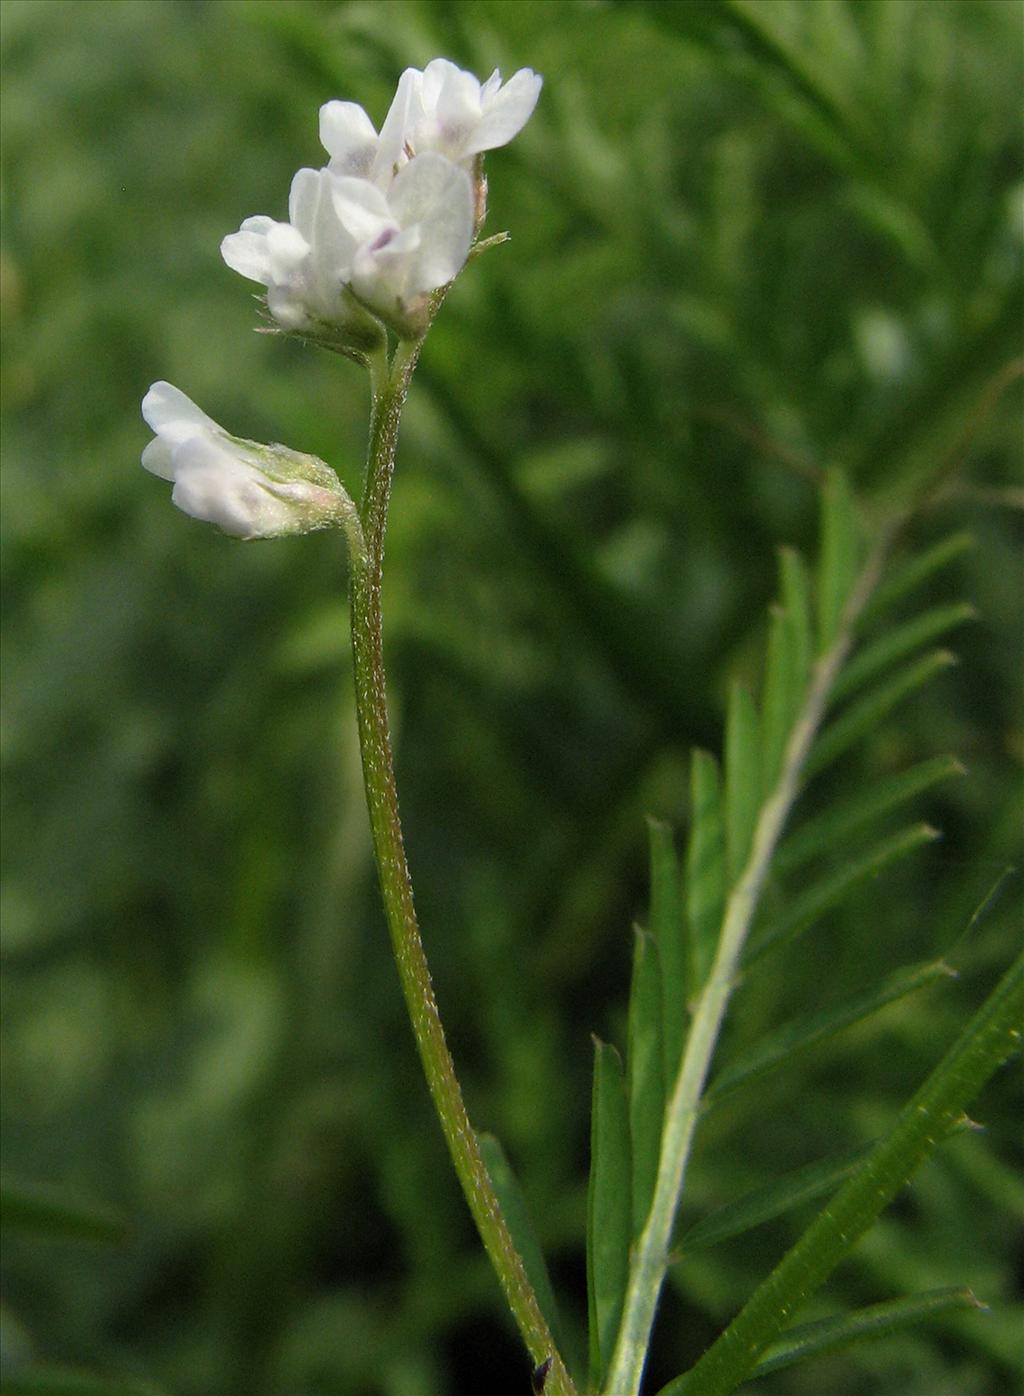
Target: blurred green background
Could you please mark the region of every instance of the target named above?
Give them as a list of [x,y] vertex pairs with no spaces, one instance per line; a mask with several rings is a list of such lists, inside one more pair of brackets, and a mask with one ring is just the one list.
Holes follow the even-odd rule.
[[[892,872],[744,990],[725,1050],[800,1008],[847,996],[882,970],[948,950],[1019,847],[1022,732],[1020,384],[998,376],[1020,351],[1022,8],[1013,0],[450,0],[4,0],[3,19],[5,764],[4,1166],[11,1176],[112,1207],[129,1219],[128,1238],[114,1247],[22,1232],[5,1239],[2,1353],[8,1375],[30,1359],[149,1382],[176,1396],[429,1396],[526,1391],[527,1366],[467,1221],[419,1075],[379,909],[357,770],[340,537],[239,546],[182,516],[136,462],[148,435],[138,405],[151,380],[169,378],[232,432],[322,454],[356,490],[365,438],[366,382],[353,364],[257,333],[252,288],[221,263],[218,240],[257,211],[283,218],[292,171],[321,163],[316,108],[332,96],[360,101],[379,124],[401,68],[442,54],[483,75],[532,65],[547,80],[536,116],[515,144],[490,156],[490,229],[513,237],[466,271],[432,333],[406,409],[384,594],[399,774],[421,918],[474,1121],[499,1135],[522,1178],[577,1344],[586,1308],[583,1251],[591,1031],[621,1040],[633,921],[646,914],[645,813],[685,826],[687,749],[718,746],[727,679],[755,675],[779,542],[813,549],[816,475],[839,461],[875,509],[948,459],[963,465],[953,488],[916,530],[921,541],[965,527],[977,544],[933,584],[935,598],[973,600],[980,618],[955,638],[962,663],[882,726],[838,780],[954,750],[969,772],[921,805],[945,839]],[[930,1162],[804,1317],[943,1284],[970,1283],[990,1308],[760,1382],[763,1392],[995,1396],[1020,1392],[1024,1228],[1019,1073],[1005,1071],[976,1105],[987,1132],[957,1138]],[[956,958],[962,979],[897,1007],[709,1119],[692,1172],[686,1221],[770,1175],[881,1133],[1008,960],[1020,936],[1020,879],[1006,887]],[[797,1233],[800,1214],[679,1264],[661,1309],[651,1388],[693,1361]]]

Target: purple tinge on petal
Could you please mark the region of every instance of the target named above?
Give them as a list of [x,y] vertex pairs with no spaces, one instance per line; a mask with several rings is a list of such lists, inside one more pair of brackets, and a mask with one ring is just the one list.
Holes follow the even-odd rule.
[[320,141],[331,157],[331,167],[340,174],[368,177],[378,146],[378,136],[371,120],[362,107],[354,102],[335,100],[323,105],[320,110],[319,123]]
[[370,244],[366,250],[371,253],[376,253],[388,245],[395,237],[399,230],[397,227],[392,225],[384,228]]

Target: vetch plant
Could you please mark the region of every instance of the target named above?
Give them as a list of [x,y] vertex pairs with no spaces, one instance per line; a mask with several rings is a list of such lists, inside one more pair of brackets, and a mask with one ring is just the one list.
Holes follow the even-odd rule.
[[[682,859],[667,828],[652,824],[650,918],[636,939],[624,1056],[606,1043],[596,1043],[588,1220],[589,1369],[585,1389],[609,1396],[637,1396],[641,1389],[661,1289],[679,1251],[740,1233],[810,1197],[832,1195],[823,1212],[694,1367],[662,1388],[662,1396],[711,1396],[732,1391],[750,1376],[975,1300],[963,1289],[894,1298],[827,1324],[792,1329],[791,1320],[929,1152],[962,1123],[969,1100],[1018,1044],[1024,1023],[1024,956],[1016,963],[879,1142],[859,1157],[821,1161],[797,1180],[781,1178],[679,1237],[677,1221],[697,1129],[722,1096],[786,1064],[795,1054],[950,973],[943,961],[899,970],[872,990],[783,1025],[749,1053],[712,1070],[727,1011],[759,960],[793,942],[867,880],[936,836],[921,822],[880,834],[881,823],[959,767],[939,756],[799,818],[802,792],[878,721],[951,661],[947,651],[927,648],[970,616],[969,608],[947,605],[894,621],[891,612],[957,552],[952,542],[901,564],[897,556],[928,490],[867,529],[844,476],[836,469],[821,483],[821,552],[813,573],[795,552],[784,551],[759,698],[737,685],[729,698],[723,761],[699,751],[692,758],[690,828]],[[514,139],[534,110],[542,80],[530,70],[483,82],[441,59],[406,71],[380,129],[353,102],[329,101],[319,115],[327,167],[299,170],[291,184],[287,222],[251,216],[221,244],[227,265],[264,287],[273,328],[339,351],[368,370],[371,400],[366,474],[359,502],[350,499],[328,465],[306,454],[231,437],[171,384],[154,384],[142,409],[156,436],[142,455],[145,468],[174,483],[173,503],[245,541],[340,526],[348,541],[352,650],[364,786],[385,913],[417,1048],[460,1185],[533,1364],[533,1390],[573,1396],[577,1388],[555,1336],[560,1329],[552,1290],[513,1176],[497,1141],[477,1134],[469,1119],[434,995],[405,856],[388,721],[381,610],[384,538],[401,414],[422,345],[449,288],[475,252],[503,239],[478,241],[487,206],[482,154]],[[838,873],[826,865],[837,846],[845,853]]]

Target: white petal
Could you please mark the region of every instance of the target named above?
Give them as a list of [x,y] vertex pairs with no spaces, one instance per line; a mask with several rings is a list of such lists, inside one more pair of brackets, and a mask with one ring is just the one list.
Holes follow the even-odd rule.
[[369,244],[360,249],[355,258],[352,276],[352,285],[357,294],[369,304],[378,306],[385,311],[393,309],[398,301],[417,293],[409,284],[414,265],[414,256],[421,244],[421,233],[418,225],[404,231],[398,232],[385,244],[379,248]]
[[271,285],[267,293],[267,306],[272,316],[285,331],[305,331],[310,329],[312,322],[305,306],[294,290],[289,286]]
[[172,446],[160,437],[156,437],[147,444],[142,453],[141,460],[143,467],[152,473],[167,480],[173,480],[175,476]]
[[501,79],[500,70],[496,68],[481,87],[481,105],[485,108],[490,97],[501,88]]
[[310,252],[310,244],[300,232],[289,224],[280,223],[273,226],[268,233],[266,240],[270,279],[267,285],[290,282]]
[[450,65],[440,89],[436,106],[437,121],[442,133],[461,133],[477,123],[481,115],[480,84],[474,76]]
[[319,122],[320,139],[331,158],[331,167],[339,174],[367,176],[376,153],[378,144],[377,133],[370,118],[361,106],[352,102],[334,100],[321,106]]
[[390,201],[393,212],[404,229],[418,223],[421,236],[420,244],[413,256],[408,285],[409,292],[417,293],[435,289],[451,280],[463,266],[469,249],[473,230],[473,199],[471,183],[467,173],[441,156],[430,152],[414,158],[397,176],[392,187]]
[[221,428],[181,391],[169,383],[161,380],[151,385],[142,402],[142,414],[147,423],[154,431],[172,442],[207,431],[221,434]]
[[197,438],[183,444],[176,453],[176,476],[172,499],[174,504],[192,517],[216,524],[225,532],[241,538],[250,538],[286,525],[289,513],[287,506],[269,495],[256,468],[207,438]]
[[312,241],[312,230],[315,211],[319,195],[319,172],[309,168],[303,168],[296,172],[291,184],[289,196],[289,221],[308,241]]
[[[223,237],[220,247],[221,255],[228,266],[240,274],[264,285],[269,284],[270,273],[270,262],[266,232],[247,229],[245,225],[257,223],[256,218],[246,220],[240,231]],[[273,222],[267,218],[266,223]]]
[[428,63],[422,74],[421,97],[423,107],[429,111],[435,111],[443,86],[461,71],[449,60],[438,58]]
[[377,187],[365,180],[332,176],[331,191],[334,207],[340,220],[357,245],[362,244],[376,238],[394,222],[387,199]]
[[503,88],[484,102],[482,118],[466,144],[466,154],[473,154],[502,146],[514,138],[528,121],[536,105],[542,85],[542,78],[529,69],[522,69],[514,75]]
[[306,277],[311,296],[322,317],[329,320],[336,319],[339,311],[338,300],[342,284],[349,279],[352,261],[358,242],[340,220],[332,198],[334,178],[327,170],[322,170],[320,180],[318,202],[314,221],[312,254],[306,267]]
[[404,161],[404,150],[408,134],[411,115],[418,105],[418,96],[422,75],[417,69],[405,69],[399,80],[395,95],[381,129],[377,150],[369,176],[384,188],[388,185],[396,170]]

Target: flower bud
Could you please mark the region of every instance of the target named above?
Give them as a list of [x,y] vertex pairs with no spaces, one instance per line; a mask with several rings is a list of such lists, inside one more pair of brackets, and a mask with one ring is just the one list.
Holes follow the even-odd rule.
[[141,454],[144,468],[173,483],[172,502],[191,517],[214,524],[227,534],[246,540],[287,536],[345,524],[355,516],[355,507],[334,472],[322,460],[276,444],[266,445],[230,436],[178,389],[165,382],[156,382],[142,401],[142,415],[156,434]]

